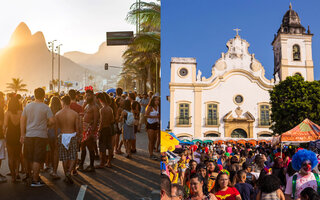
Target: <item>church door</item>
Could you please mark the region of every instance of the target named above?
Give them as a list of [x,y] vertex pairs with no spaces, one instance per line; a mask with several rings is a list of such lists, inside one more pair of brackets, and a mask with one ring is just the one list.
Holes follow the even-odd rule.
[[233,130],[233,131],[231,135],[232,138],[247,138],[247,134],[245,130],[241,129],[237,129]]

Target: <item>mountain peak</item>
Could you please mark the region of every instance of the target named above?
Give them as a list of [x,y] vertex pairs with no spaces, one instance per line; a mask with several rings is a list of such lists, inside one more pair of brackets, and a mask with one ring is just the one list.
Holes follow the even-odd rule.
[[30,40],[31,38],[31,32],[26,23],[22,22],[17,26],[17,27],[13,33],[10,40],[10,46],[20,45],[25,43],[25,42]]
[[42,32],[40,31],[36,32],[36,33],[32,35],[32,42],[36,43],[45,44],[46,44],[45,38]]

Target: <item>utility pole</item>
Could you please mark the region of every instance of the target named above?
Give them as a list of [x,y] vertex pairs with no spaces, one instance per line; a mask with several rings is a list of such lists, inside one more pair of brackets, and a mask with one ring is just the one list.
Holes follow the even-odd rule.
[[60,77],[61,72],[60,63],[61,65],[60,60],[60,48],[62,45],[63,44],[59,44],[56,48],[58,56],[58,92],[60,95],[60,84],[61,86],[60,80],[61,82]]
[[52,86],[52,90],[54,90],[53,84],[54,80],[54,42],[57,40],[53,40],[53,41],[48,42],[49,46],[50,49],[51,47],[52,59],[52,78],[51,82]]

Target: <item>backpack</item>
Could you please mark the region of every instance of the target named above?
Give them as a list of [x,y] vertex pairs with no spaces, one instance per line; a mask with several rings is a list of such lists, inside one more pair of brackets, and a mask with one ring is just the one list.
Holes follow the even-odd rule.
[[[297,178],[297,174],[296,173],[293,177],[292,182],[292,198],[295,199],[296,185]],[[320,179],[318,174],[317,173],[313,173],[317,182],[317,193],[320,194]]]
[[125,111],[127,112],[127,120],[126,118],[125,123],[129,126],[133,126],[134,124],[134,119],[135,121],[134,116],[132,112]]

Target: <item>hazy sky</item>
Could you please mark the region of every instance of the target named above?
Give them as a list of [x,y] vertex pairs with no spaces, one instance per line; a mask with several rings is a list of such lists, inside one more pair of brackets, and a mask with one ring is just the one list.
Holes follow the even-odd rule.
[[8,43],[13,32],[20,22],[25,22],[33,34],[38,31],[43,32],[47,42],[54,39],[63,44],[61,51],[63,53],[69,51],[81,51],[87,53],[93,53],[97,51],[100,44],[106,40],[106,31],[135,31],[135,26],[127,22],[125,19],[130,7],[136,0],[26,0],[15,0],[5,1],[1,0],[0,13],[0,48],[5,47]]

